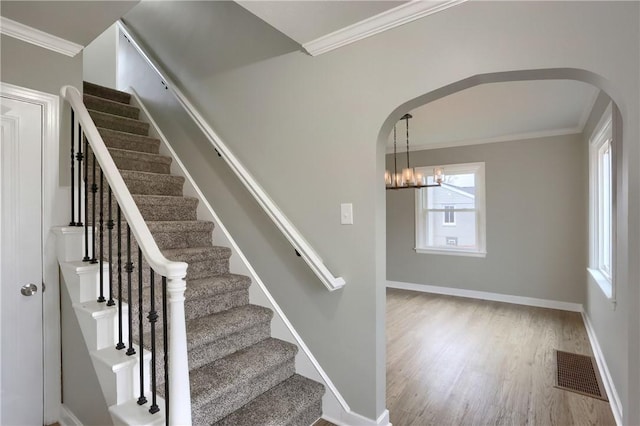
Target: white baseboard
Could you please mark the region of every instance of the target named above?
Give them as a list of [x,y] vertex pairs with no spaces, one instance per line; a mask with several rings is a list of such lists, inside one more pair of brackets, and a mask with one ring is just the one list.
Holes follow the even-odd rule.
[[603,383],[609,399],[610,404],[617,426],[623,426],[623,413],[621,401],[618,394],[599,343],[595,331],[589,318],[586,312],[582,312],[582,316],[589,339]]
[[397,281],[387,281],[386,288],[392,288],[415,291],[438,294],[462,297],[502,302],[530,306],[554,309],[575,312],[583,312],[583,308],[582,304],[567,302],[510,295],[472,290],[454,288],[412,283],[401,282]]
[[389,411],[384,409],[384,412],[379,416],[377,420],[372,420],[351,411],[342,413],[339,420],[328,415],[323,415],[321,418],[338,426],[392,426],[389,420]]
[[60,407],[60,411],[59,422],[61,426],[83,426],[83,424],[67,406],[61,403]]

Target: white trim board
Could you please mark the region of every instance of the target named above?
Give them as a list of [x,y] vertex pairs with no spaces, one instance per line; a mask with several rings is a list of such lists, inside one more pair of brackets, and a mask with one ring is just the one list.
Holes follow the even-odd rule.
[[395,281],[387,281],[386,287],[391,288],[454,296],[501,302],[522,305],[546,308],[575,312],[583,312],[583,305],[575,303],[510,295],[480,291],[454,288]]
[[311,56],[316,56],[355,42],[424,17],[447,9],[467,1],[468,0],[443,0],[436,2],[424,2],[420,0],[413,0],[373,16],[313,40],[307,42],[301,45]]
[[232,255],[230,261],[230,268],[234,273],[243,274],[251,277],[253,283],[258,284],[250,286],[250,299],[252,303],[268,307],[274,311],[274,316],[272,320],[272,335],[276,337],[297,345],[300,349],[296,357],[296,371],[300,374],[322,383],[328,391],[323,398],[323,412],[332,418],[341,420],[330,420],[335,424],[340,425],[385,426],[389,424],[387,409],[378,420],[372,420],[353,412],[340,393],[288,319],[234,240],[184,165],[134,89],[130,87],[126,90],[132,94],[132,105],[140,108],[140,120],[150,122],[150,135],[161,140],[161,153],[172,157],[171,170],[172,174],[185,177],[184,194],[199,199],[197,215],[199,219],[214,221],[214,239],[218,244],[227,246],[232,249]]
[[616,389],[605,359],[592,324],[587,314],[583,310],[582,316],[595,359],[609,399],[611,409],[617,425],[622,426],[623,424],[623,413],[622,404]]
[[65,405],[61,403],[60,410],[60,416],[59,423],[63,426],[83,426],[82,422],[78,419],[76,415]]
[[37,46],[62,54],[72,57],[76,56],[84,47],[81,45],[37,29],[7,18],[0,15],[0,33]]
[[321,418],[325,420],[338,426],[351,426],[355,425],[362,426],[392,426],[389,420],[389,411],[385,409],[382,413],[375,421],[352,412],[346,413],[339,419],[336,419],[330,416],[324,414]]

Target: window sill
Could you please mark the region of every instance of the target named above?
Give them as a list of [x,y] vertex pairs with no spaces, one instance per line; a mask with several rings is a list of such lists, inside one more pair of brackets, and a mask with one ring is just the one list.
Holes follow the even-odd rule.
[[486,251],[473,251],[451,250],[442,249],[424,248],[419,248],[417,247],[413,249],[418,253],[423,254],[451,255],[454,256],[463,256],[470,257],[485,258],[487,254]]
[[587,268],[588,271],[593,279],[598,285],[605,295],[611,302],[615,302],[612,297],[612,282],[603,274],[599,270],[591,268]]

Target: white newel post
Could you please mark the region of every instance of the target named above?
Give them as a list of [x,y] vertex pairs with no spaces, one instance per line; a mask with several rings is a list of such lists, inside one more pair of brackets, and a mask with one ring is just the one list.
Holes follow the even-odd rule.
[[184,306],[186,283],[183,278],[167,278],[167,297],[168,309],[170,313],[169,332],[169,424],[173,426],[192,425],[191,414],[190,387],[188,361],[186,327]]

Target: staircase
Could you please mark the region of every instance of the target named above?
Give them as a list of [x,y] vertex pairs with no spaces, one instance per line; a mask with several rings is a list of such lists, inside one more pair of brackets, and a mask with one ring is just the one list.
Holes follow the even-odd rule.
[[[149,137],[149,124],[138,120],[138,109],[130,105],[130,94],[84,82],[84,102],[110,153],[162,253],[169,259],[188,263],[185,298],[185,308],[192,415],[193,423],[199,425],[292,425],[309,426],[322,415],[323,385],[295,373],[295,357],[298,349],[295,345],[270,337],[270,323],[273,313],[269,308],[249,304],[250,277],[229,273],[230,248],[213,245],[212,239],[213,223],[197,220],[197,199],[183,196],[184,177],[170,175],[171,158],[159,154],[160,141]],[[140,342],[137,304],[132,303],[133,341]],[[143,292],[149,300],[149,269],[143,261],[144,280]],[[150,343],[149,327],[146,321],[142,333],[144,347]],[[155,367],[163,378],[163,363],[156,359]],[[157,345],[162,346],[163,338],[161,329],[156,337]],[[134,288],[130,299],[135,301],[138,297],[138,289]],[[137,260],[137,245],[132,241],[133,251]]]

